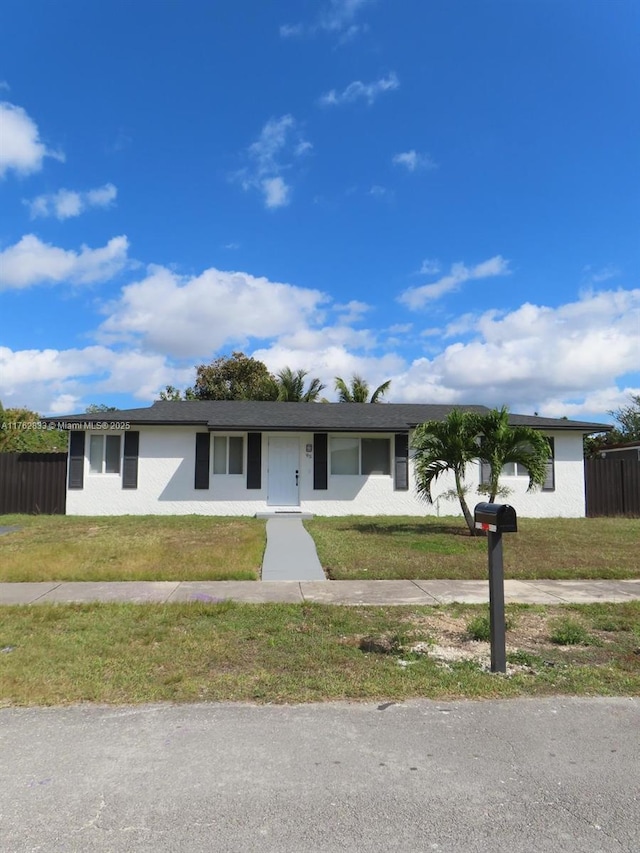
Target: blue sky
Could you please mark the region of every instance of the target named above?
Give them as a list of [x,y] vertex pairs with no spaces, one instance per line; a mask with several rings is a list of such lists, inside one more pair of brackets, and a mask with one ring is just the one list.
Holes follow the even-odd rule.
[[389,401],[506,404],[512,411],[601,420],[640,389],[640,219],[639,4],[634,0],[237,0],[110,0],[4,0],[0,49],[0,398],[5,406],[26,405],[43,413],[71,413],[97,401],[124,407],[149,404],[166,384],[191,385],[196,365],[239,349],[260,358],[273,370],[304,367],[327,384],[326,396],[334,400],[333,377],[360,373],[374,385],[392,378]]

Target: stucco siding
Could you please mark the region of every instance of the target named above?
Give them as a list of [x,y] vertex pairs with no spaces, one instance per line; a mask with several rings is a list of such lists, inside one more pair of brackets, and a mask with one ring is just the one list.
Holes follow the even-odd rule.
[[[138,489],[123,489],[121,474],[90,474],[89,461],[85,458],[83,490],[67,490],[67,514],[72,515],[174,514],[251,515],[268,509],[269,471],[268,447],[269,433],[262,435],[261,489],[246,489],[246,462],[243,475],[210,475],[210,489],[194,489],[195,454],[195,427],[141,427],[138,467]],[[299,448],[299,504],[301,510],[321,515],[459,515],[460,511],[458,501],[445,499],[442,495],[453,487],[453,477],[446,476],[439,481],[433,491],[434,503],[430,504],[416,496],[413,464],[409,463],[409,490],[394,491],[393,465],[391,475],[338,475],[329,473],[327,490],[313,490],[313,450],[306,450],[314,442],[312,433],[299,433],[297,437]],[[513,490],[504,500],[512,504],[520,516],[539,517],[563,516],[580,518],[585,512],[582,438],[579,433],[548,433],[555,438],[555,491],[526,493],[527,478],[503,478],[503,483]],[[476,490],[480,480],[479,466],[473,464],[467,469],[468,501],[471,508],[483,498]],[[393,435],[389,433],[390,447],[393,450]]]

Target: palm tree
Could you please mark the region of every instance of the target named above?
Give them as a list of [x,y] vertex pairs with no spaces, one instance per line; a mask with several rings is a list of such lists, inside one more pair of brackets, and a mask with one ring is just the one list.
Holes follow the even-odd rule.
[[321,392],[325,387],[318,378],[314,378],[310,381],[309,385],[305,390],[305,381],[308,371],[301,369],[294,372],[288,367],[284,367],[276,376],[276,383],[278,391],[277,400],[289,402],[316,402]]
[[548,439],[539,431],[526,426],[510,425],[508,409],[504,406],[479,417],[478,424],[479,439],[476,454],[479,459],[490,466],[489,483],[485,486],[491,503],[499,492],[499,478],[505,464],[514,463],[525,468],[529,476],[528,492],[543,485],[545,480],[548,460],[551,452]]
[[378,403],[390,387],[391,380],[388,380],[376,388],[369,399],[369,386],[368,382],[358,375],[354,374],[351,379],[349,387],[341,377],[335,377],[335,388],[339,394],[339,402],[374,403]]
[[453,472],[455,480],[455,490],[466,522],[471,534],[476,535],[474,520],[466,501],[465,494],[467,490],[464,483],[466,465],[478,456],[477,438],[479,429],[479,420],[476,414],[454,408],[443,421],[428,421],[418,426],[413,434],[412,445],[415,450],[414,461],[417,492],[431,504],[433,501],[431,489],[439,476],[447,472]]

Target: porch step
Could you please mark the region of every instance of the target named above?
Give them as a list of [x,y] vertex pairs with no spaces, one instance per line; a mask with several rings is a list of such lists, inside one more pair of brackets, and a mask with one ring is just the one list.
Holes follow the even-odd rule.
[[313,513],[290,510],[269,510],[271,511],[256,512],[254,517],[261,519],[280,518],[289,518],[306,520],[314,517]]

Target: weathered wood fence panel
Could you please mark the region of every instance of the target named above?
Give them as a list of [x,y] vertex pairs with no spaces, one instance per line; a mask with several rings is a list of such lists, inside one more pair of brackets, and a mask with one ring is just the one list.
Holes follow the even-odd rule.
[[619,516],[640,517],[640,462],[627,459],[596,458],[585,460],[586,515],[590,517],[599,516]]
[[21,513],[65,514],[66,502],[66,481],[67,457],[66,453],[0,453],[0,514]]

